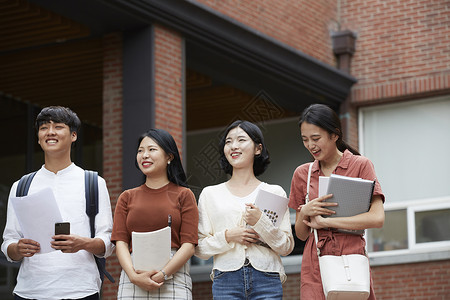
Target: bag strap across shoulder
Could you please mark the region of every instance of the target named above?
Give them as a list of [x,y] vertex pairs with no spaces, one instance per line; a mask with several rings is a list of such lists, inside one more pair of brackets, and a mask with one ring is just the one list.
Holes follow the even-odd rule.
[[[309,166],[308,176],[307,181],[307,193],[305,199],[305,203],[308,203],[309,201],[309,195],[310,185],[311,175],[313,163],[312,162]],[[315,229],[313,229],[314,233],[315,242],[318,256],[320,256],[320,250],[317,246],[318,237],[317,230]]]
[[305,203],[308,203],[309,202],[309,198],[310,182],[312,169],[313,163],[310,163],[309,168],[307,180],[307,193],[305,199]]
[[94,171],[85,170],[85,187],[86,209],[86,214],[89,216],[91,234],[91,238],[95,238],[95,217],[98,213],[98,173]]
[[37,172],[38,171],[35,171],[28,174],[24,175],[23,175],[19,181],[16,191],[16,197],[22,197],[27,195],[32,181]]

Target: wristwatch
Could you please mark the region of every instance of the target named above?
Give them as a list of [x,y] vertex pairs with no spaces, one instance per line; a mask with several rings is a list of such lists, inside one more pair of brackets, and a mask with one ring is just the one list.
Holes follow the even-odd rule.
[[164,281],[168,280],[174,277],[172,275],[168,276],[167,275],[163,269],[160,270],[164,276]]

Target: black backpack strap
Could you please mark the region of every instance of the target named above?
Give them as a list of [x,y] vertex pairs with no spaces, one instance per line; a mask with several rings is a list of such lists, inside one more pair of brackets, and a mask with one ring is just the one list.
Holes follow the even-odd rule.
[[[98,184],[98,173],[94,171],[85,170],[85,187],[86,209],[86,213],[89,218],[91,234],[91,238],[95,238],[95,217],[98,213],[99,208]],[[114,279],[106,270],[106,258],[100,258],[94,255],[95,261],[97,265],[100,275],[101,280],[103,281],[105,275],[111,282],[115,283]]]
[[91,234],[91,238],[95,238],[95,217],[98,212],[98,176],[97,172],[85,170],[85,186],[86,208],[86,214],[89,216]]
[[38,171],[35,171],[28,174],[24,175],[23,175],[19,181],[16,192],[16,197],[22,197],[27,195],[32,181],[37,172]]

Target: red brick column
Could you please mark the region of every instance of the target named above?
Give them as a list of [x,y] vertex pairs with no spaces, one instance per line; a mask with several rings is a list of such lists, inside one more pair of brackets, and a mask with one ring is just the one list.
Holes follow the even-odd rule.
[[[104,55],[103,78],[103,175],[107,184],[111,200],[112,209],[113,211],[118,197],[122,190],[122,103],[123,99],[122,80],[122,37],[120,33],[116,33],[105,36],[103,40]],[[115,254],[107,259],[107,269],[115,279],[115,285],[105,278],[102,291],[102,299],[117,299],[117,286],[121,269]]]
[[183,40],[179,33],[175,32],[157,24],[154,24],[154,41],[155,95],[155,127],[167,130],[171,133],[175,140],[181,154],[182,153],[183,129],[183,60]]

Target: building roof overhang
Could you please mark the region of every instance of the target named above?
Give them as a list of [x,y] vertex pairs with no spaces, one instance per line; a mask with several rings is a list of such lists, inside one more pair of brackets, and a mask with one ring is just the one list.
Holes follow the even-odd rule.
[[307,55],[210,8],[194,1],[178,0],[94,0],[67,0],[63,1],[41,0],[30,0],[30,1],[81,23],[89,27],[93,35],[102,35],[110,32],[131,30],[158,22],[181,33],[185,39],[188,56],[188,65],[207,73],[228,74],[227,79],[233,78],[235,84],[248,91],[253,92],[261,85],[285,104],[294,111],[303,109],[308,103],[321,102],[337,108],[340,103],[345,100],[352,86],[356,82],[355,78],[337,69]]

